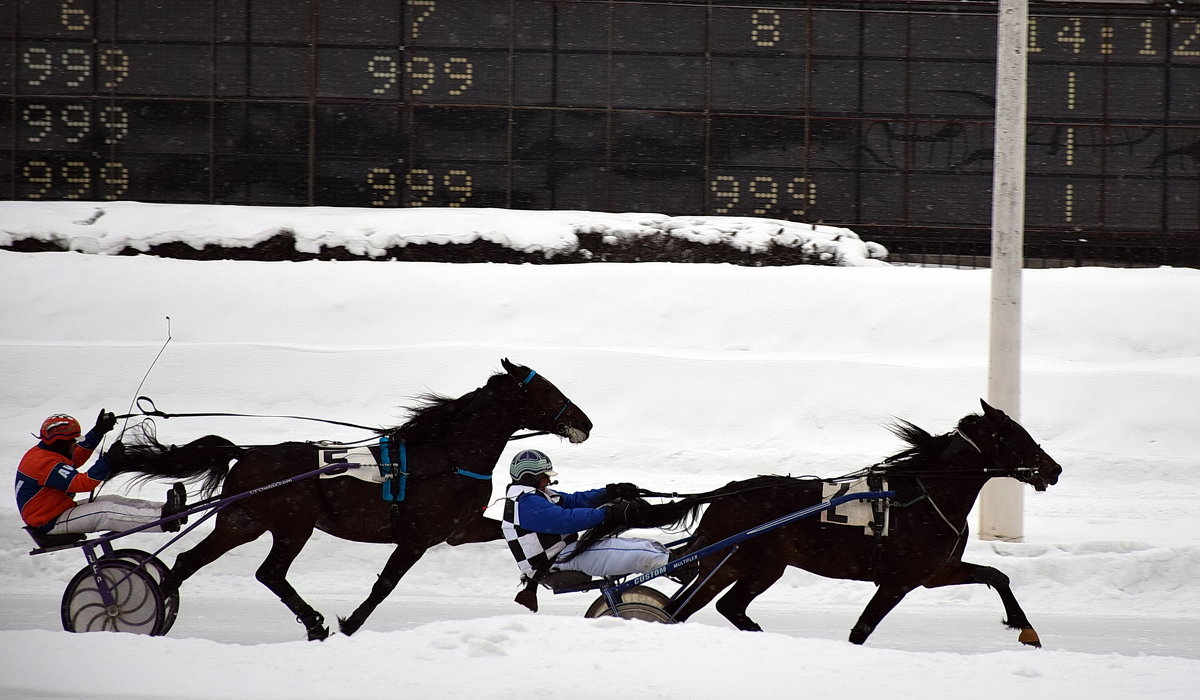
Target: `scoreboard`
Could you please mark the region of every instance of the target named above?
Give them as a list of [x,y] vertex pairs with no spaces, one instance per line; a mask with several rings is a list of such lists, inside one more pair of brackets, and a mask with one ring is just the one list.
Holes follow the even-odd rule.
[[[732,0],[0,0],[0,197],[25,200],[93,200],[384,207],[461,206],[761,216],[889,231],[936,229],[985,230],[990,227],[997,3],[993,2]],[[1026,226],[1030,233],[1184,234],[1200,233],[1200,11],[1194,2],[1038,2],[1030,9]]]

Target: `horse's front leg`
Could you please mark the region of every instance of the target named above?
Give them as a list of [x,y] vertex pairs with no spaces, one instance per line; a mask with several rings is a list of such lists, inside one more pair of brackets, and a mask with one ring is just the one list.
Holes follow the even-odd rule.
[[854,644],[863,644],[881,621],[915,586],[890,583],[884,583],[879,586],[850,633],[849,641]]
[[339,618],[339,627],[342,634],[350,635],[357,631],[374,610],[394,589],[400,580],[415,563],[419,560],[426,550],[406,548],[398,545],[390,556],[366,600],[347,618]]
[[1041,648],[1040,638],[1030,623],[1011,590],[1009,577],[1002,572],[992,567],[963,562],[959,562],[956,566],[945,569],[924,585],[929,588],[952,585],[973,584],[984,584],[996,590],[1004,606],[1006,618],[1004,622],[1009,628],[1020,630],[1019,641],[1024,644]]

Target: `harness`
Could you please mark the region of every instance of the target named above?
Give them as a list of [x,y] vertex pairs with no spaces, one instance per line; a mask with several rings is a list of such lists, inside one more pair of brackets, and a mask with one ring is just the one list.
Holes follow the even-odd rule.
[[[390,518],[394,541],[399,543],[401,539],[400,505],[406,498],[409,473],[407,441],[403,439],[396,440],[391,436],[384,435],[379,441],[380,469],[384,481],[382,485],[382,498],[390,504]],[[455,465],[449,474],[480,481],[490,481],[493,474],[472,471]],[[523,389],[529,385],[537,375],[536,371],[531,369],[526,377],[518,382],[518,388]],[[509,441],[548,433],[548,430],[508,437]],[[557,420],[571,405],[570,400],[565,398],[564,404],[551,420]],[[393,451],[397,460],[393,462]]]

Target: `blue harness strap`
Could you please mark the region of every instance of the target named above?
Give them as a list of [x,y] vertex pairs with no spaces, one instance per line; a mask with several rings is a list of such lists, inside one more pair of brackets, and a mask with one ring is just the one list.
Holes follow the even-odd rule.
[[380,440],[380,452],[381,456],[379,468],[384,480],[382,487],[382,496],[385,501],[396,503],[404,501],[406,493],[407,471],[407,458],[405,441],[401,440],[397,446],[399,462],[398,464],[392,462],[391,453],[392,442],[389,436],[382,436]]
[[[383,500],[393,503],[399,503],[405,501],[408,472],[406,443],[402,440],[394,445],[389,436],[382,436],[379,443],[380,451],[380,461],[379,468],[384,480],[381,485]],[[480,480],[491,480],[491,473],[479,473],[460,468],[454,468],[454,474]],[[392,457],[393,446],[395,448],[398,462],[393,462]]]
[[490,474],[484,474],[473,472],[459,468],[455,468],[454,473],[458,475],[480,480],[490,480],[493,476]]

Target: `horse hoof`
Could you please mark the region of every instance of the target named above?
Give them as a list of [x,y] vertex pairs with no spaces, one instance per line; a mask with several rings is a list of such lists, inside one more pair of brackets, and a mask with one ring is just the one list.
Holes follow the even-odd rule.
[[328,627],[324,626],[324,617],[315,611],[311,611],[311,614],[297,616],[297,621],[304,625],[307,633],[307,640],[312,641],[316,640],[318,641],[323,640],[329,637],[330,631]]
[[361,623],[354,623],[347,619],[339,617],[339,628],[342,634],[349,636],[353,634],[361,627]]
[[873,630],[873,628],[860,629],[856,627],[851,630],[848,641],[853,644],[858,645],[863,645]]
[[1022,629],[1019,635],[1019,641],[1023,644],[1039,648],[1042,646],[1038,635],[1032,627],[1022,628]]

